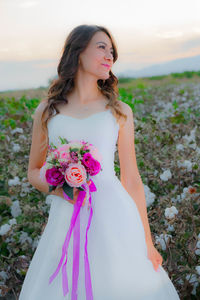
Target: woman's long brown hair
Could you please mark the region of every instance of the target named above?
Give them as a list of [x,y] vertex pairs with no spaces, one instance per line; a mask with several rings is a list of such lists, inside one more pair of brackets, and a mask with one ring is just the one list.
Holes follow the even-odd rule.
[[[99,31],[102,31],[107,34],[111,41],[113,49],[113,63],[117,60],[118,56],[117,49],[113,38],[110,32],[106,28],[102,26],[92,25],[79,25],[72,30],[67,37],[62,51],[62,55],[59,62],[57,69],[58,74],[58,78],[54,79],[51,83],[48,92],[47,103],[42,115],[42,128],[45,134],[46,138],[44,142],[41,146],[41,151],[48,147],[48,137],[47,122],[53,115],[60,113],[60,112],[56,106],[61,103],[67,104],[68,102],[66,95],[71,92],[74,87],[74,78],[79,66],[79,56],[81,52],[85,50],[94,34]],[[109,100],[105,108],[110,108],[115,117],[118,119],[122,116],[126,119],[126,114],[123,114],[120,107],[119,102],[117,99],[119,95],[117,84],[118,84],[118,80],[116,76],[115,76],[110,69],[110,77],[105,80],[100,79],[97,81],[98,87],[101,91],[104,96]],[[45,119],[45,115],[47,116]]]

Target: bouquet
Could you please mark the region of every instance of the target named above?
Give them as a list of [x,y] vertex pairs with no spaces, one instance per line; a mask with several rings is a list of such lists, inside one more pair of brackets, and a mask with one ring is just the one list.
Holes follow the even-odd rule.
[[90,176],[93,176],[97,174],[102,170],[101,165],[99,161],[101,161],[101,157],[97,149],[91,144],[82,140],[83,141],[72,141],[68,142],[66,139],[59,137],[61,143],[61,147],[56,147],[52,142],[49,148],[49,154],[40,171],[40,178],[48,183],[50,192],[58,187],[62,187],[65,195],[67,199],[73,199],[73,189],[76,188],[80,190],[84,190],[83,185],[84,183],[90,184]]
[[[88,255],[87,250],[87,233],[89,229],[93,213],[91,202],[91,193],[97,190],[95,185],[91,178],[97,174],[102,170],[100,162],[102,159],[98,151],[94,146],[83,140],[79,141],[67,141],[66,139],[59,137],[61,144],[59,147],[55,147],[51,142],[51,147],[49,147],[50,153],[47,158],[40,171],[40,175],[41,179],[47,182],[49,186],[49,192],[55,189],[62,186],[64,195],[69,199],[73,199],[73,190],[75,187],[80,190],[74,208],[69,229],[62,247],[62,253],[60,261],[56,270],[49,279],[49,284],[55,279],[62,265],[62,278],[63,292],[64,296],[69,292],[66,267],[67,261],[67,253],[72,231],[74,235],[73,242],[73,263],[72,286],[72,300],[77,300],[77,290],[79,270],[80,235],[80,209],[85,199],[89,200],[90,213],[89,215],[85,238],[84,257],[86,298],[93,300],[92,284],[91,279]],[[63,267],[62,264],[66,255],[66,259]]]

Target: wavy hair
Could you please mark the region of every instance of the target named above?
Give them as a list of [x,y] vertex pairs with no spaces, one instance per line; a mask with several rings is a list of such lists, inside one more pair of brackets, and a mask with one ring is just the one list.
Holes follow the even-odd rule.
[[[74,87],[74,78],[78,69],[79,65],[79,57],[80,53],[84,51],[87,47],[91,39],[96,32],[101,31],[107,34],[111,41],[113,49],[113,63],[117,60],[118,56],[116,45],[114,40],[111,34],[108,29],[102,26],[92,25],[79,25],[72,30],[67,37],[65,41],[64,46],[62,50],[62,55],[59,62],[57,69],[58,77],[51,82],[48,92],[46,101],[46,105],[42,114],[41,120],[42,122],[42,129],[45,133],[46,138],[44,142],[41,147],[43,152],[44,147],[48,147],[48,137],[47,122],[53,115],[60,113],[56,105],[62,103],[67,104],[68,102],[66,95],[71,92]],[[109,74],[109,78],[105,80],[100,79],[97,81],[97,85],[103,95],[109,100],[105,108],[110,108],[115,117],[118,119],[122,116],[126,119],[127,117],[121,110],[121,108],[118,99],[119,94],[117,85],[119,80],[117,78],[110,69]]]

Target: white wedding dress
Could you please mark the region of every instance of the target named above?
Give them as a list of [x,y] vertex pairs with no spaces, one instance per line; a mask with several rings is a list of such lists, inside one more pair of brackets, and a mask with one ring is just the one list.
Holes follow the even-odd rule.
[[[114,167],[114,156],[119,129],[119,125],[109,109],[94,114],[82,119],[72,117],[61,114],[55,115],[48,123],[49,143],[53,142],[57,147],[59,143],[58,135],[64,137],[68,140],[85,140],[97,147],[103,159],[101,165],[103,170],[96,175],[91,177],[97,190],[91,193],[93,214],[87,236],[87,247],[92,286],[93,298],[86,298],[84,259],[85,236],[89,213],[87,200],[85,205],[80,208],[80,245],[79,272],[77,294],[77,300],[176,300],[180,299],[174,286],[163,267],[159,265],[158,272],[154,268],[152,263],[148,258],[143,225],[135,202],[125,189],[115,174]],[[70,240],[68,251],[67,272],[69,291],[67,295],[63,296],[62,277],[62,268],[56,277],[49,285],[49,278],[55,271],[59,263],[62,253],[62,248],[70,223],[74,205],[59,196],[48,195],[52,201],[46,226],[30,264],[20,293],[19,300],[71,300],[73,260],[73,231]]]

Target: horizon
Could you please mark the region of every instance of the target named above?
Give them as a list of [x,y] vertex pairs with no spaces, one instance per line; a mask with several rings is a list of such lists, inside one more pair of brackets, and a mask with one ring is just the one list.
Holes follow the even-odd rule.
[[[43,85],[50,78],[56,73],[56,69],[64,42],[70,31],[75,27],[81,24],[96,24],[104,26],[108,28],[113,36],[117,46],[119,56],[113,68],[113,72],[118,73],[124,73],[127,69],[136,71],[153,65],[166,63],[179,59],[193,57],[200,54],[200,21],[199,17],[200,5],[200,1],[196,0],[191,0],[191,2],[178,0],[175,2],[170,0],[166,3],[162,3],[158,0],[146,1],[148,0],[134,1],[126,0],[116,5],[113,1],[107,2],[103,0],[96,10],[97,3],[91,0],[87,0],[83,3],[75,0],[71,3],[61,0],[59,6],[55,0],[48,1],[30,0],[16,0],[13,4],[13,0],[1,0],[0,6],[2,14],[0,20],[1,28],[7,28],[1,31],[0,36],[1,45],[0,52],[0,61],[1,67],[0,74],[2,79],[0,89],[1,90],[8,87],[27,86],[32,83],[33,87],[39,84]],[[114,6],[114,12],[111,16],[108,12],[113,12]],[[121,11],[125,11],[124,15]],[[34,61],[42,61],[37,63]]]

